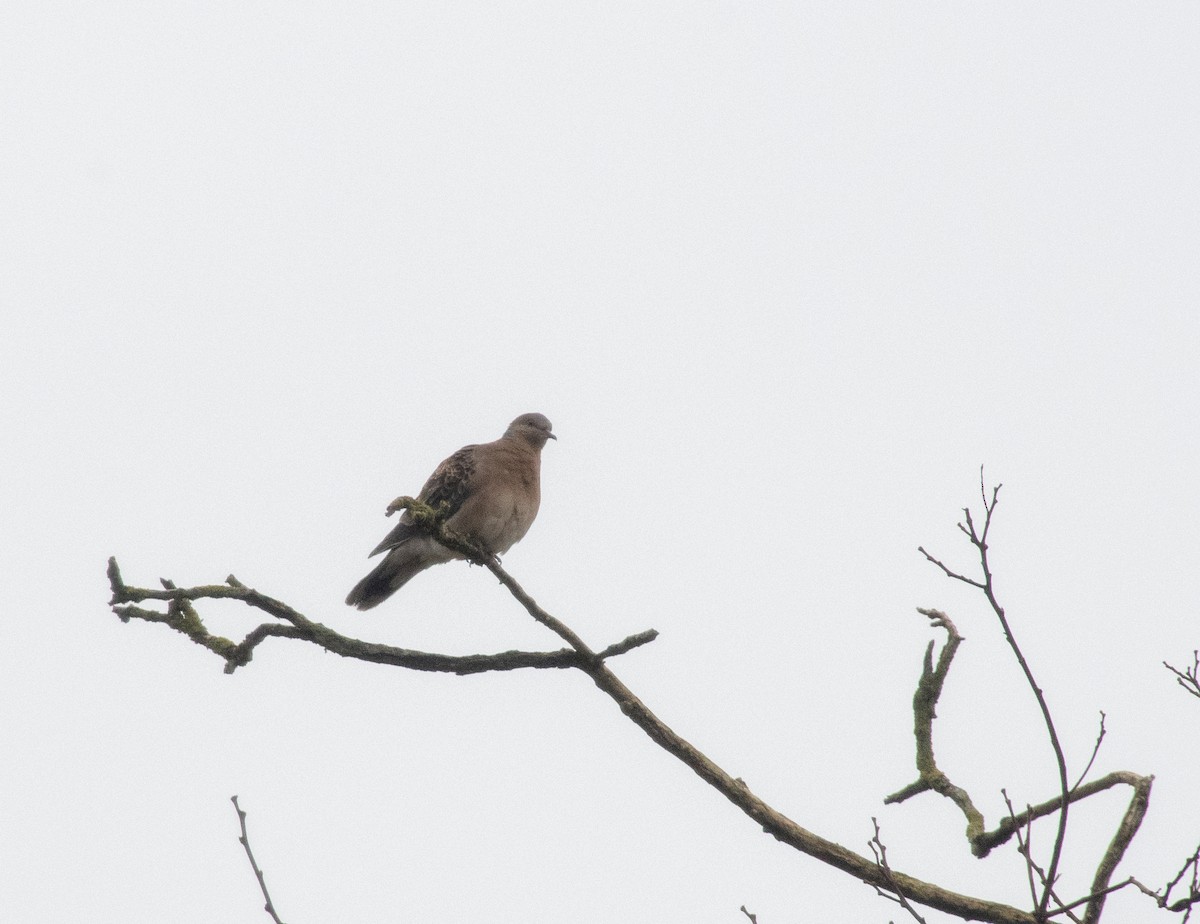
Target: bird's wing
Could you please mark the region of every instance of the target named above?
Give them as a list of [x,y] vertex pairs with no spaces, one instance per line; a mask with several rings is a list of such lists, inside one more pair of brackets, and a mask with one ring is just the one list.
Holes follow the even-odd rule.
[[[480,447],[473,444],[462,448],[440,463],[421,490],[418,499],[436,510],[445,506],[447,517],[455,514],[472,491],[472,477],[476,468],[475,454]],[[395,548],[422,532],[412,521],[406,510],[397,524],[374,550],[370,553],[370,557]]]

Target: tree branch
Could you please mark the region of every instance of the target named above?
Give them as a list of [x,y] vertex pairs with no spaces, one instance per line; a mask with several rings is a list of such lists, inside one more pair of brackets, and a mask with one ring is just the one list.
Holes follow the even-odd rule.
[[1106,734],[1106,715],[1102,709],[1099,714],[1100,716],[1099,729],[1092,753],[1088,761],[1075,784],[1072,788],[1073,791],[1078,788],[1091,770],[1097,756]]
[[1083,920],[1085,924],[1094,924],[1099,920],[1108,894],[1112,874],[1138,830],[1147,810],[1154,776],[1136,777],[1132,784],[1134,791],[1131,801],[1113,838],[1101,859],[1093,879],[1091,899],[1088,903]]
[[[1029,807],[1025,811],[1003,818],[994,830],[982,833],[973,845],[975,856],[984,857],[993,849],[1011,839],[1017,830],[1038,819],[1054,814],[1060,807],[1062,798],[1057,797]],[[1127,771],[1115,771],[1096,780],[1076,787],[1070,792],[1070,802],[1076,802],[1117,785],[1127,785],[1135,790],[1135,800],[1137,791],[1144,787],[1148,788],[1154,780],[1153,776],[1144,777]],[[1125,814],[1137,809],[1132,801]],[[1146,813],[1144,807],[1140,815]]]
[[[1165,885],[1161,893],[1152,893],[1158,900],[1158,905],[1172,911],[1185,911],[1184,924],[1190,917],[1191,912],[1195,904],[1200,903],[1200,845],[1195,851],[1184,863],[1177,874]],[[1190,868],[1191,873],[1189,892],[1187,897],[1172,902],[1170,896],[1175,887],[1183,880]]]
[[[113,609],[124,622],[134,618],[163,623],[222,657],[228,673],[249,662],[256,647],[270,637],[301,639],[343,656],[412,669],[463,673],[524,668],[575,668],[583,672],[653,741],[685,765],[779,841],[898,898],[966,919],[1005,924],[1034,924],[1088,902],[1086,922],[1096,921],[1110,887],[1109,878],[1146,812],[1152,778],[1117,772],[1094,782],[1067,788],[1065,763],[1046,701],[1013,637],[1002,607],[996,599],[987,553],[987,538],[1000,487],[984,498],[985,520],[978,531],[968,508],[959,527],[977,549],[983,573],[982,582],[958,574],[921,548],[922,553],[948,576],[984,591],[1039,702],[1058,761],[1062,786],[1061,796],[1003,820],[994,832],[985,832],[983,819],[966,792],[953,785],[935,763],[931,729],[938,700],[961,637],[947,616],[935,610],[920,610],[949,634],[935,668],[932,642],[926,651],[923,670],[914,699],[914,731],[917,741],[918,780],[886,799],[895,803],[927,790],[936,790],[956,802],[967,819],[967,834],[974,854],[981,856],[1042,816],[1059,812],[1059,831],[1048,871],[1040,874],[1044,888],[1031,913],[1004,904],[958,893],[891,869],[878,851],[874,861],[810,832],[756,796],[743,780],[733,777],[659,719],[610,669],[606,660],[655,639],[654,630],[635,634],[596,653],[578,634],[542,608],[502,567],[495,557],[445,528],[441,513],[404,496],[393,502],[388,511],[408,509],[414,521],[445,545],[492,572],[534,620],[556,633],[570,647],[552,652],[510,651],[492,655],[449,656],[380,645],[350,638],[310,620],[286,604],[245,586],[230,574],[225,584],[182,588],[163,580],[163,590],[127,587],[114,560],[108,563]],[[1064,906],[1052,892],[1064,835],[1067,804],[1119,783],[1133,786],[1134,798],[1097,872],[1091,896]],[[193,605],[200,599],[235,599],[278,620],[255,627],[239,644],[209,632]],[[166,612],[138,605],[147,601],[166,602]]]
[[903,891],[894,880],[891,875],[891,869],[887,859],[887,852],[886,847],[881,838],[881,831],[877,818],[871,817],[874,828],[874,835],[868,843],[877,865],[888,879],[891,886],[892,896],[876,888],[879,894],[895,902],[920,924],[928,924],[925,920],[908,901]]
[[[934,627],[945,628],[948,637],[935,669],[932,662],[933,641],[926,650],[921,678],[913,698],[914,726],[918,779],[885,798],[885,804],[900,803],[922,792],[935,791],[954,802],[967,820],[966,834],[973,856],[985,858],[995,847],[1005,843],[1034,820],[1053,814],[1061,808],[1060,797],[1030,807],[1018,814],[1011,813],[992,831],[985,830],[985,821],[966,791],[955,785],[937,765],[933,747],[932,729],[938,700],[954,656],[963,639],[948,616],[939,610],[919,608],[919,612],[928,617]],[[1134,791],[1117,836],[1102,860],[1093,885],[1093,892],[1103,891],[1112,872],[1144,816],[1153,777],[1143,777],[1129,772],[1117,771],[1084,785],[1081,780],[1070,790],[1069,801],[1073,803],[1117,785],[1129,785]],[[1093,753],[1093,759],[1104,735],[1103,712],[1100,730]],[[1123,834],[1131,824],[1132,828],[1127,837]]]
[[[1011,810],[993,832],[984,831],[983,820],[965,791],[953,785],[935,763],[932,745],[932,727],[936,703],[961,636],[945,614],[935,610],[920,610],[938,627],[946,628],[949,637],[935,670],[932,665],[933,642],[926,651],[923,671],[914,700],[918,781],[887,797],[886,802],[898,802],[931,788],[952,799],[968,819],[967,836],[974,856],[985,857],[994,847],[1017,835],[1019,851],[1025,855],[1031,878],[1036,870],[1042,885],[1040,896],[1035,895],[1035,915],[1040,919],[1062,912],[1075,919],[1070,909],[1086,903],[1082,924],[1095,924],[1099,919],[1110,888],[1111,877],[1136,833],[1147,811],[1153,776],[1141,776],[1124,771],[1111,773],[1096,781],[1084,784],[1105,735],[1104,714],[1090,760],[1073,787],[1069,786],[1065,758],[1046,699],[1017,642],[995,591],[987,541],[1001,486],[997,484],[988,498],[981,471],[981,492],[985,514],[982,530],[977,529],[969,508],[964,509],[964,521],[957,525],[976,549],[983,580],[971,579],[953,570],[921,547],[920,552],[947,576],[981,590],[1000,623],[1004,635],[1038,703],[1048,733],[1059,772],[1061,795],[1017,814]],[[1054,893],[1066,830],[1069,804],[1119,784],[1129,785],[1134,793],[1115,834],[1097,866],[1089,896],[1065,906]],[[1022,828],[1028,832],[1033,820],[1058,812],[1057,833],[1048,867],[1044,872],[1034,861],[1028,839],[1021,836]],[[1051,911],[1051,898],[1057,904]]]
[[1004,609],[996,597],[988,553],[987,538],[998,501],[998,495],[1002,485],[996,484],[989,500],[983,480],[983,470],[981,466],[980,488],[985,516],[982,530],[977,530],[969,508],[964,509],[965,524],[960,522],[957,526],[968,538],[977,551],[983,581],[972,580],[954,572],[921,548],[922,554],[937,565],[949,576],[981,589],[1000,623],[1005,638],[1018,662],[1039,706],[1054,755],[1060,779],[1061,795],[1059,802],[1060,812],[1056,836],[1046,876],[1046,884],[1038,903],[1037,912],[1040,917],[1045,917],[1061,857],[1066,833],[1070,788],[1065,758],[1044,693],[1037,683],[1012,631]]
[[[490,671],[506,671],[526,668],[541,669],[578,667],[582,655],[572,648],[546,652],[508,651],[494,654],[448,655],[400,648],[346,636],[320,623],[310,620],[288,605],[246,586],[230,574],[225,584],[180,588],[165,579],[161,590],[125,585],[115,558],[109,558],[108,575],[113,595],[109,605],[124,623],[134,619],[165,624],[224,659],[226,674],[250,662],[256,647],[268,638],[286,638],[309,642],[343,657],[417,670],[465,675]],[[264,623],[251,630],[239,644],[210,632],[192,604],[201,599],[236,599],[285,623]],[[657,630],[650,629],[630,636],[596,653],[588,651],[588,658],[601,660],[623,654],[657,639]],[[167,602],[166,613],[136,605],[149,600]]]
[[919,793],[932,790],[954,801],[967,820],[966,835],[976,856],[986,855],[978,852],[976,845],[984,830],[984,819],[965,790],[953,784],[948,777],[937,765],[933,748],[932,732],[933,722],[936,717],[936,705],[955,654],[963,639],[948,616],[939,610],[918,609],[921,613],[929,618],[933,626],[946,629],[948,637],[934,669],[932,658],[934,642],[930,642],[925,653],[922,674],[913,698],[914,728],[918,777],[917,781],[884,798],[885,804],[899,803]]
[[[163,623],[225,659],[227,673],[248,662],[255,647],[268,637],[291,638],[309,642],[343,656],[413,669],[464,673],[532,667],[576,668],[584,672],[621,710],[657,744],[685,764],[776,839],[884,891],[900,891],[910,900],[966,919],[1003,924],[1035,924],[1035,917],[1011,906],[957,893],[893,870],[884,871],[877,863],[807,830],[754,795],[743,781],[734,778],[660,720],[610,670],[605,660],[653,640],[654,630],[634,635],[597,653],[566,625],[543,609],[495,560],[449,534],[446,539],[475,562],[488,568],[533,618],[568,642],[570,648],[553,652],[506,652],[494,655],[450,656],[391,647],[349,638],[307,618],[284,603],[245,586],[231,575],[225,584],[180,588],[166,580],[162,590],[126,586],[115,560],[109,560],[108,574],[113,593],[112,609],[124,622],[133,619]],[[239,643],[209,633],[192,602],[204,599],[233,599],[284,622],[259,625]],[[137,605],[150,600],[167,602],[166,613]],[[441,527],[434,534],[441,540],[445,529]]]
[[1176,676],[1177,683],[1193,696],[1200,697],[1200,649],[1194,651],[1194,661],[1191,667],[1186,668],[1182,671],[1165,661],[1163,663],[1166,668]]
[[271,917],[276,924],[283,924],[275,909],[274,905],[267,888],[264,874],[258,865],[253,855],[249,841],[246,823],[247,813],[240,808],[237,794],[230,798],[237,813],[241,831],[239,841],[244,849],[256,878],[265,901],[264,909]]
[[966,919],[1003,924],[1036,924],[1034,915],[1003,904],[961,894],[893,870],[883,870],[877,863],[807,830],[753,794],[745,782],[732,776],[663,722],[619,680],[603,660],[587,657],[590,650],[575,634],[543,610],[494,559],[480,562],[503,583],[534,619],[545,625],[557,625],[560,636],[569,640],[581,657],[578,667],[591,678],[598,688],[615,701],[621,711],[663,749],[674,756],[779,841],[882,890],[895,892],[899,890],[911,901]]

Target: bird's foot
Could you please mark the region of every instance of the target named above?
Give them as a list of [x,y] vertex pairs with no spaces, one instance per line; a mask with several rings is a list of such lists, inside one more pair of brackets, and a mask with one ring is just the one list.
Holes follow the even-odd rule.
[[471,563],[483,566],[491,565],[500,566],[501,562],[500,556],[492,552],[482,543],[473,537],[467,537],[466,542],[474,554],[471,558]]

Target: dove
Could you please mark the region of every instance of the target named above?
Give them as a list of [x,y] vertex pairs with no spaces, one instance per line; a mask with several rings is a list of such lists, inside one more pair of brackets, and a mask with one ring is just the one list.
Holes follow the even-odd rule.
[[[495,555],[502,555],[527,534],[540,508],[540,454],[547,441],[556,438],[550,420],[540,413],[527,413],[516,418],[497,441],[465,446],[444,460],[427,480],[417,499],[428,506],[445,509],[445,527]],[[378,606],[416,575],[430,566],[465,557],[441,544],[415,524],[406,510],[397,525],[367,557],[387,553],[377,566],[350,591],[345,603],[364,611]]]

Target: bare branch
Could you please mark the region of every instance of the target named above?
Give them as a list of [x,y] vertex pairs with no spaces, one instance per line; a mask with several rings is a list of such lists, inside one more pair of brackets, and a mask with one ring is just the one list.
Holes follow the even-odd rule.
[[[939,568],[946,576],[980,589],[983,589],[983,584],[977,581],[952,570],[940,560],[931,555],[923,546],[919,546],[918,551],[922,553],[927,560]],[[959,529],[967,532],[960,522]]]
[[246,824],[247,813],[240,808],[237,794],[230,798],[237,813],[241,833],[238,840],[243,846],[257,880],[265,901],[265,910],[271,917],[276,924],[283,924],[276,911],[265,882],[264,874],[257,864],[250,846]]
[[[974,845],[976,856],[985,857],[991,850],[1013,838],[1017,829],[1025,826],[1030,822],[1053,814],[1060,809],[1061,799],[1057,797],[1029,807],[1024,811],[1013,816],[1002,819],[996,829],[983,833]],[[1127,785],[1135,790],[1135,799],[1138,789],[1151,786],[1154,776],[1145,777],[1126,771],[1115,771],[1096,780],[1078,786],[1071,790],[1069,801],[1074,803],[1117,785]]]
[[1106,727],[1105,725],[1106,715],[1101,709],[1100,714],[1100,721],[1098,733],[1092,752],[1087,764],[1072,789],[1072,792],[1079,787],[1090,771],[1095,761],[1102,743],[1106,734]]
[[[982,529],[977,526],[968,507],[964,512],[964,521],[957,526],[975,547],[983,579],[975,580],[953,570],[921,548],[922,554],[949,577],[981,589],[991,607],[1038,703],[1057,763],[1061,790],[1057,797],[1016,814],[1009,802],[1009,815],[992,831],[983,831],[983,821],[966,793],[952,784],[933,759],[932,730],[935,706],[960,637],[945,615],[935,610],[921,610],[936,626],[946,628],[949,636],[936,671],[932,665],[932,642],[925,654],[923,673],[913,700],[917,748],[918,780],[885,800],[900,801],[930,788],[952,799],[968,819],[968,836],[973,854],[983,858],[996,846],[1016,836],[1018,852],[1025,856],[1036,915],[1039,919],[1061,914],[1081,924],[1098,922],[1108,894],[1134,880],[1111,887],[1111,878],[1138,829],[1147,810],[1153,777],[1118,771],[1093,782],[1085,783],[1106,733],[1104,712],[1090,759],[1073,787],[1068,786],[1066,762],[1048,705],[1015,638],[1005,612],[996,595],[987,542],[997,504],[1000,485],[994,487],[989,498],[981,473],[981,493],[984,510]],[[1055,891],[1070,804],[1116,785],[1129,785],[1134,793],[1112,840],[1097,865],[1089,895],[1065,905]],[[1034,861],[1030,839],[1033,820],[1058,813],[1057,831],[1047,870]],[[1200,668],[1200,652],[1196,667],[1187,672],[1174,671],[1183,683]],[[1071,909],[1087,906],[1081,918]]]
[[[1098,895],[1094,893],[1078,899],[1071,903],[1050,911],[1047,917],[1053,917],[1062,914],[1066,914],[1074,920],[1079,919],[1071,913],[1072,909],[1092,902]],[[1102,894],[1107,895],[1127,887],[1132,884],[1136,884],[1136,880],[1132,876],[1120,883],[1107,887]]]
[[[885,798],[885,804],[899,803],[919,793],[932,790],[951,800],[959,807],[967,821],[966,835],[973,855],[981,858],[1016,835],[1019,852],[1026,853],[1029,844],[1021,836],[1021,828],[1028,830],[1033,821],[1060,811],[1062,801],[1059,797],[1029,808],[1017,815],[1010,805],[1010,813],[994,831],[984,831],[984,819],[965,790],[955,785],[937,765],[933,747],[932,730],[938,701],[955,653],[963,638],[947,615],[938,610],[920,609],[933,626],[946,629],[948,637],[935,669],[933,662],[933,642],[926,650],[921,676],[913,701],[918,780]],[[1093,895],[1098,906],[1102,906],[1109,879],[1145,813],[1152,779],[1127,772],[1114,772],[1088,784],[1077,783],[1070,791],[1069,801],[1074,802],[1117,785],[1129,785],[1134,792],[1117,835],[1102,859],[1093,882]],[[1092,759],[1104,735],[1103,712],[1100,729]]]
[[1034,677],[1031,669],[1015,638],[1005,612],[996,595],[988,553],[987,537],[991,527],[1001,485],[996,485],[989,500],[983,481],[983,471],[981,466],[981,491],[985,516],[982,530],[978,532],[968,507],[964,512],[966,525],[959,523],[959,528],[969,539],[976,549],[983,581],[974,581],[952,572],[922,549],[927,559],[935,563],[949,576],[981,589],[1001,625],[1004,636],[1017,660],[1040,709],[1057,765],[1061,790],[1057,831],[1046,876],[1046,883],[1036,907],[1038,916],[1045,917],[1050,902],[1051,891],[1056,881],[1066,833],[1070,788],[1065,758],[1052,716],[1043,692]]
[[[288,605],[244,585],[231,574],[225,584],[180,588],[165,579],[161,590],[126,586],[115,559],[109,559],[108,574],[113,594],[110,606],[124,622],[134,619],[165,624],[221,657],[226,663],[227,674],[250,662],[256,647],[267,638],[286,638],[309,642],[343,657],[417,670],[464,675],[489,671],[506,671],[526,668],[541,669],[578,667],[582,656],[577,650],[563,649],[547,652],[508,651],[495,654],[445,655],[384,645],[346,636],[320,623],[311,621]],[[264,623],[251,630],[240,643],[210,633],[192,602],[205,599],[227,599],[239,601],[286,623]],[[598,654],[589,651],[587,657],[600,660],[617,656],[653,641],[658,632],[648,629],[612,644]],[[147,600],[167,602],[166,613],[136,605]]]
[[[802,827],[755,795],[744,781],[733,777],[664,723],[619,680],[604,661],[587,657],[591,650],[579,639],[576,649],[583,656],[578,667],[590,676],[596,686],[613,699],[624,714],[661,747],[673,755],[762,827],[765,832],[803,853],[850,874],[864,883],[889,891],[902,890],[909,900],[967,919],[1004,924],[1035,924],[1036,918],[1031,914],[1003,904],[960,894],[893,870],[885,874],[876,863]],[[533,618],[545,625],[559,625],[566,631],[558,634],[567,639],[578,639],[576,635],[548,614],[492,559],[482,562],[510,591]]]
[[[1014,811],[1012,803],[1006,790],[1002,789],[1001,792],[1008,810],[1008,818],[1012,825],[1012,832],[1017,841],[1017,853],[1025,858],[1027,875],[1031,900],[1035,906],[1038,900],[1037,885],[1035,881],[1035,871],[1040,873],[1032,859],[1031,845],[1032,839],[1032,817],[1027,816],[1023,824],[1018,822],[1018,817]],[[1041,874],[1044,882],[1044,873]]]
[[[289,606],[247,587],[231,575],[224,584],[181,589],[166,581],[162,591],[126,586],[114,561],[110,560],[109,575],[113,590],[113,609],[124,621],[133,618],[164,623],[220,655],[229,671],[249,661],[253,649],[268,637],[285,637],[308,641],[345,656],[417,669],[467,673],[523,667],[573,667],[580,670],[659,746],[677,758],[777,840],[897,897],[966,919],[1004,924],[1036,924],[1045,917],[1044,908],[1034,913],[952,891],[891,869],[890,865],[860,855],[807,830],[756,796],[743,781],[730,775],[658,718],[612,672],[605,659],[653,640],[654,631],[636,634],[597,653],[574,631],[542,608],[500,565],[499,560],[445,529],[437,512],[408,498],[397,498],[391,509],[406,509],[441,543],[491,571],[533,618],[565,640],[570,648],[553,652],[521,652],[455,657],[383,646],[348,638],[303,616]],[[199,599],[235,599],[280,621],[259,626],[238,643],[210,634],[192,605]],[[928,610],[927,615],[951,634],[935,669],[932,662],[932,645],[926,654],[926,669],[917,695],[932,725],[933,709],[960,638],[945,615]],[[997,495],[993,492],[982,534],[978,535],[968,509],[963,530],[980,550],[985,579],[982,583],[955,573],[925,553],[951,577],[982,588],[994,603],[984,541]],[[1068,799],[1094,791],[1090,783],[1058,800],[1059,812]],[[167,613],[138,606],[148,600],[166,601]],[[934,788],[924,775],[904,792]],[[1049,874],[1044,901],[1048,902],[1054,874]],[[1036,816],[1033,807],[1026,814],[1026,826]],[[981,815],[974,826],[982,829]],[[930,742],[928,751],[935,772]]]
[[896,902],[905,910],[920,924],[926,924],[925,920],[908,901],[902,889],[892,880],[891,869],[888,863],[885,846],[881,839],[881,831],[877,818],[871,817],[874,828],[874,835],[868,843],[877,865],[889,882],[891,895],[877,888],[877,892],[882,896]]
[[[1025,824],[1023,837],[1019,826],[1015,832],[1018,842],[1017,852],[1024,857],[1032,900],[1036,904],[1038,900],[1037,884],[1041,885],[1043,889],[1048,889],[1056,905],[1054,909],[1048,912],[1047,916],[1062,913],[1067,915],[1074,924],[1081,924],[1080,919],[1069,909],[1073,906],[1065,906],[1053,888],[1053,884],[1049,883],[1046,872],[1033,858],[1032,845],[1032,818],[1029,814],[1029,805],[1023,815],[1028,819]],[[1015,819],[1013,807],[1006,791],[1002,790],[1002,794],[1005,800],[1010,819]]]
[[1114,836],[1099,863],[1092,884],[1092,897],[1088,904],[1084,917],[1085,924],[1094,924],[1099,920],[1108,894],[1112,875],[1138,830],[1148,808],[1154,776],[1138,777],[1131,801]]
[[974,852],[976,843],[984,830],[984,819],[965,790],[953,784],[945,773],[937,766],[933,746],[933,723],[936,717],[936,706],[955,654],[963,639],[948,615],[938,610],[919,608],[918,611],[930,619],[932,626],[945,629],[948,637],[934,668],[932,657],[934,642],[930,643],[925,653],[921,677],[913,698],[914,728],[918,777],[916,781],[884,799],[885,804],[899,803],[921,792],[932,790],[950,799],[959,807],[967,821],[966,835]]
[[[640,633],[596,653],[571,629],[541,608],[494,559],[480,555],[477,562],[490,570],[536,621],[548,627],[571,645],[568,650],[553,652],[517,652],[459,657],[410,651],[351,639],[310,620],[287,605],[245,586],[231,575],[225,584],[181,589],[168,583],[161,591],[126,586],[114,559],[108,564],[114,611],[125,621],[136,618],[168,625],[224,658],[229,671],[246,662],[254,647],[268,636],[306,640],[344,656],[418,669],[466,673],[522,667],[573,667],[585,672],[651,740],[680,760],[779,841],[885,891],[901,891],[909,900],[970,920],[1007,924],[1037,924],[1033,915],[1010,906],[954,892],[894,870],[885,873],[875,862],[809,831],[764,802],[742,780],[734,778],[660,720],[610,671],[605,659],[654,639],[653,631]],[[199,599],[234,599],[287,623],[259,626],[240,644],[209,634],[191,604]],[[147,600],[167,601],[167,614],[136,606]]]
[[1164,894],[1169,896],[1170,893],[1174,888],[1183,878],[1189,868],[1193,870],[1193,877],[1195,877],[1197,872],[1197,868],[1200,867],[1200,846],[1198,846],[1196,851],[1185,861],[1176,875],[1168,882],[1164,888]]
[[541,608],[500,565],[499,559],[483,550],[465,538],[446,528],[440,513],[410,497],[401,497],[394,500],[388,509],[389,513],[403,509],[414,515],[419,525],[424,525],[438,542],[464,555],[474,564],[488,568],[535,620],[552,631],[565,641],[584,659],[594,660],[598,657],[573,630]]
[[[1186,861],[1176,875],[1163,887],[1157,890],[1150,889],[1134,877],[1130,877],[1121,883],[1105,890],[1110,893],[1131,884],[1145,895],[1153,899],[1159,908],[1175,913],[1183,912],[1184,916],[1179,924],[1187,924],[1196,905],[1200,903],[1200,845]],[[1189,894],[1185,897],[1171,901],[1171,893],[1190,871],[1190,879]]]
[[[1024,858],[1031,897],[1035,905],[1038,901],[1038,886],[1045,888],[1049,887],[1055,906],[1047,912],[1047,918],[1063,913],[1075,924],[1082,924],[1081,919],[1073,912],[1073,908],[1090,900],[1091,895],[1066,906],[1048,882],[1046,871],[1033,859],[1032,844],[1032,818],[1029,805],[1020,817],[1015,814],[1011,801],[1006,790],[1001,791],[1007,807],[1009,822],[1015,824],[1018,817],[1024,818],[1024,834],[1021,825],[1017,825],[1015,832],[1017,840],[1017,852]],[[1056,802],[1052,811],[1057,809]]]
[[1175,675],[1178,684],[1194,696],[1200,697],[1200,649],[1194,651],[1194,661],[1192,666],[1181,671],[1167,662],[1163,662],[1164,666]]
[[[1166,885],[1162,891],[1161,895],[1154,893],[1158,898],[1158,905],[1172,912],[1185,911],[1183,924],[1189,920],[1193,909],[1200,901],[1200,845],[1195,852],[1185,862],[1177,874]],[[1173,890],[1183,879],[1190,869],[1190,882],[1189,893],[1186,897],[1172,902],[1170,897]]]

